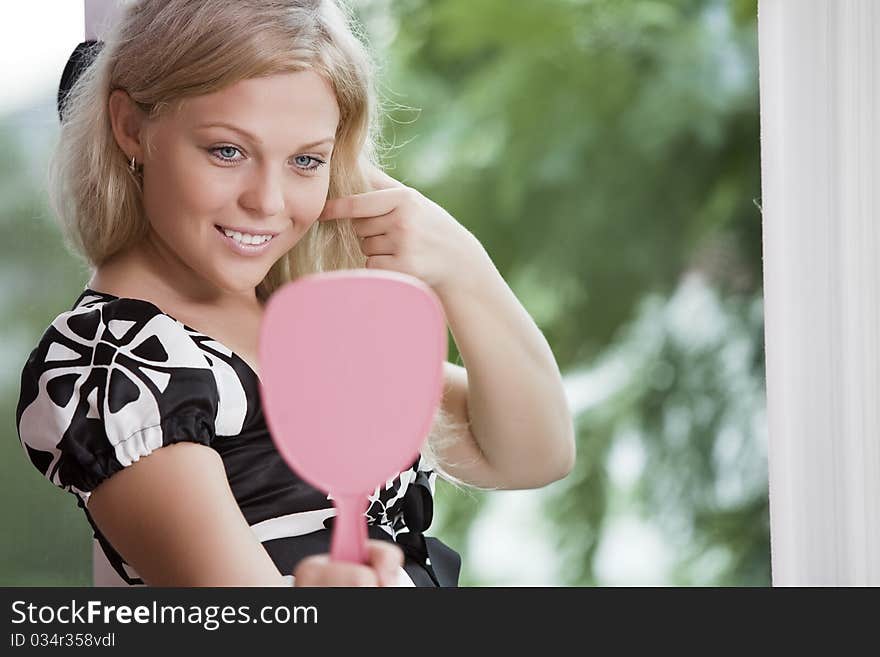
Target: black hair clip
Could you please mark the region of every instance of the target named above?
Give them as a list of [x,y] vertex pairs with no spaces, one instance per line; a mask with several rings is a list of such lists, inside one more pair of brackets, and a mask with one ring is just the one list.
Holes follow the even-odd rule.
[[103,47],[103,41],[89,40],[78,44],[70,56],[62,74],[59,86],[57,100],[59,119],[63,121],[63,110],[67,96],[84,70],[90,65]]

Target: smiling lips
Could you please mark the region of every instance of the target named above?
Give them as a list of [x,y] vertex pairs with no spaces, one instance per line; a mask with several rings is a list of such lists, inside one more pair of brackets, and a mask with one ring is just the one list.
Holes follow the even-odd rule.
[[247,244],[258,245],[270,240],[276,235],[268,232],[258,233],[251,233],[229,228],[225,228],[217,224],[216,228],[228,237],[235,239],[238,243]]
[[274,236],[283,231],[280,230],[271,230],[264,228],[257,228],[251,229],[246,227],[232,226],[225,226],[217,224],[214,226],[224,231],[238,232],[242,234],[257,235],[269,235]]
[[218,233],[227,245],[228,245],[237,253],[241,255],[256,255],[268,249],[269,244],[274,238],[274,234],[253,235],[240,233],[240,232],[222,228],[219,226],[215,226]]

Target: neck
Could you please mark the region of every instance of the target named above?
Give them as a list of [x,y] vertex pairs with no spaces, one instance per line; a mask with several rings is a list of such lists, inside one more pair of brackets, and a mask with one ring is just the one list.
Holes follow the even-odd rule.
[[171,306],[224,307],[261,306],[254,289],[243,291],[230,291],[219,288],[202,279],[195,271],[183,262],[160,241],[151,229],[147,236],[135,246],[116,254],[96,269],[89,283],[89,287],[117,296],[141,298],[152,301],[160,300]]

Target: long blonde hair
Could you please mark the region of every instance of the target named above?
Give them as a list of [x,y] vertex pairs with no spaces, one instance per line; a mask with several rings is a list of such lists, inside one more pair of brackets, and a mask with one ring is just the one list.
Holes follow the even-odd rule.
[[[341,114],[330,169],[329,198],[370,191],[366,167],[378,164],[379,108],[375,86],[375,65],[367,49],[365,36],[343,0],[137,0],[129,3],[97,53],[66,96],[58,144],[50,160],[48,184],[49,202],[59,221],[68,250],[94,268],[146,237],[149,226],[141,198],[140,181],[113,137],[108,108],[109,95],[116,89],[123,89],[152,120],[177,110],[186,98],[218,91],[244,79],[312,69],[330,81]],[[305,274],[342,269],[364,268],[366,262],[350,219],[316,223],[288,253],[277,261],[256,288],[257,297],[263,302],[282,285]],[[449,482],[464,483],[445,472],[434,448],[453,439],[452,431],[461,430],[441,408],[422,454]]]

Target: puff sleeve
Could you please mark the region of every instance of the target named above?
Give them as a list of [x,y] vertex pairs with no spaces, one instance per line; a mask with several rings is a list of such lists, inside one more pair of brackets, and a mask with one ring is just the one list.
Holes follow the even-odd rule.
[[53,484],[78,496],[84,505],[91,491],[102,481],[160,447],[177,442],[190,441],[210,446],[215,439],[215,422],[219,403],[217,383],[207,358],[180,322],[161,312],[156,306],[142,300],[118,298],[101,303],[88,303],[56,317],[24,364],[16,421],[20,441],[30,461]]

